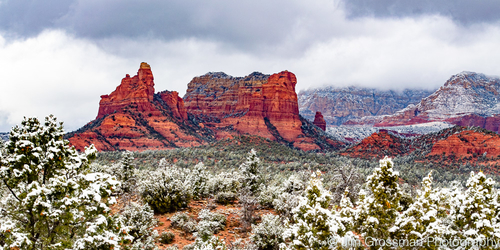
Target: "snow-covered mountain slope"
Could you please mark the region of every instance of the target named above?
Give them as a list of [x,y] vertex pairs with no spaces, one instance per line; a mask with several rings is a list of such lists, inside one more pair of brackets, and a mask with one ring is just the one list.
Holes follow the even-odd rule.
[[419,103],[415,105],[410,105],[393,115],[382,117],[380,121],[375,123],[375,126],[390,126],[414,124],[436,121],[445,121],[461,125],[473,125],[482,127],[494,131],[498,131],[498,125],[493,124],[500,118],[494,115],[500,114],[500,78],[472,72],[463,72],[453,76],[441,87],[431,95],[425,98]]
[[385,91],[369,88],[347,87],[340,88],[334,87],[327,87],[302,91],[298,95],[299,108],[300,114],[309,120],[313,120],[316,111],[320,111],[323,115],[328,125],[339,125],[349,120],[369,116],[390,115],[406,107],[411,104],[416,104],[435,91],[419,90],[411,90],[407,89],[401,92],[393,91]]

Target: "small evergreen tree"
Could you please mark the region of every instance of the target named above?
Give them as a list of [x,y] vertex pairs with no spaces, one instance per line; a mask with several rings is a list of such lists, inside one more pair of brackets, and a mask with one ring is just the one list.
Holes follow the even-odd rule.
[[119,248],[119,244],[130,238],[117,215],[111,215],[109,206],[114,203],[113,192],[120,184],[115,178],[107,174],[89,172],[89,161],[95,157],[95,149],[92,145],[82,154],[78,154],[74,148],[68,146],[68,142],[62,138],[64,134],[62,124],[58,124],[55,117],[49,115],[42,124],[37,118],[25,118],[19,126],[14,127],[10,134],[10,139],[0,156],[0,176],[1,180],[10,193],[0,201],[0,249],[108,249]]
[[242,182],[242,187],[247,189],[254,194],[258,191],[261,181],[261,177],[259,173],[260,169],[259,170],[260,159],[258,158],[254,149],[252,149],[248,154],[247,161],[241,164],[239,168],[242,179],[241,184]]
[[417,198],[413,204],[396,219],[395,226],[391,230],[393,234],[393,238],[397,239],[404,243],[401,247],[405,249],[439,249],[439,244],[437,242],[444,240],[443,237],[446,231],[446,227],[443,223],[443,221],[447,216],[445,207],[442,205],[444,197],[436,190],[432,188],[432,176],[430,172],[422,181],[422,189],[419,193]]
[[487,178],[482,172],[475,174],[471,172],[470,177],[467,182],[467,190],[464,192],[456,191],[452,196],[452,207],[450,212],[451,228],[448,238],[453,240],[457,237],[472,244],[465,248],[474,248],[474,242],[476,249],[479,245],[481,249],[493,249],[497,247],[487,243],[489,239],[500,242],[500,225],[499,221],[500,205],[498,202],[498,195],[493,187],[495,183],[491,178]]
[[340,238],[337,233],[343,229],[341,224],[328,208],[332,199],[331,193],[323,188],[320,178],[321,172],[318,171],[312,175],[310,182],[305,191],[305,197],[301,197],[298,206],[292,211],[293,217],[290,226],[284,233],[284,237],[291,240],[290,248],[295,249],[328,249],[332,246],[334,242],[338,242]]
[[116,176],[119,176],[122,182],[122,191],[127,193],[132,191],[135,187],[136,181],[134,177],[134,167],[133,162],[134,158],[133,156],[133,152],[127,151],[126,151],[122,153],[122,159],[120,163],[119,173],[115,173]]
[[[380,166],[374,170],[373,174],[368,177],[366,185],[370,192],[367,194],[365,190],[361,190],[359,197],[358,206],[356,210],[354,225],[354,231],[361,234],[365,238],[370,237],[373,239],[390,239],[391,234],[389,230],[393,227],[398,215],[401,210],[399,202],[402,196],[401,190],[398,184],[398,173],[393,171],[393,164],[390,158],[386,157],[380,161]],[[374,249],[380,246],[370,246]],[[385,248],[389,248],[387,245]]]

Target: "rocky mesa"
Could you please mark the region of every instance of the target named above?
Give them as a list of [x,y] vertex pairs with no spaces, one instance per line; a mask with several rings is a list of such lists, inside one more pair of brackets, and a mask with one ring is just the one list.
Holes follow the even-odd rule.
[[293,73],[286,71],[271,75],[253,73],[245,77],[234,77],[221,73],[210,73],[194,78],[188,85],[186,95],[182,98],[174,91],[164,91],[155,93],[153,76],[150,65],[142,62],[136,76],[131,77],[127,74],[115,91],[101,97],[97,118],[80,129],[67,135],[70,143],[80,150],[93,143],[98,150],[156,150],[203,145],[218,140],[240,135],[256,135],[304,150],[330,150],[342,147],[343,143],[336,140],[299,115],[296,89],[297,79]]
[[256,135],[287,144],[305,150],[336,148],[340,147],[342,143],[331,138],[325,132],[313,131],[316,127],[299,115],[297,95],[295,89],[297,82],[296,76],[292,72],[285,71],[272,75],[266,75],[256,72],[244,77],[233,77],[221,72],[207,74],[195,78],[189,83],[184,100],[187,111],[206,126],[214,130],[217,140],[237,135],[245,134]]
[[137,75],[131,77],[127,74],[122,80],[120,85],[111,94],[101,96],[98,114],[95,119],[77,131],[68,134],[68,139],[78,150],[82,150],[86,146],[94,144],[99,151],[121,150],[130,150],[135,151],[169,149],[179,147],[199,146],[213,140],[207,132],[188,121],[188,116],[182,98],[179,97],[177,92],[166,91],[155,94],[154,85],[154,80],[151,68],[147,63],[141,63]]

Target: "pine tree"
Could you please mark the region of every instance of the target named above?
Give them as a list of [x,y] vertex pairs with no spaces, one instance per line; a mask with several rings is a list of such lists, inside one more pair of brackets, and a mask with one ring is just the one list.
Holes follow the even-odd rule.
[[322,182],[320,178],[321,172],[318,171],[312,175],[310,182],[305,191],[305,197],[301,197],[298,206],[292,211],[293,217],[289,228],[285,231],[284,236],[291,239],[290,248],[295,249],[329,249],[334,243],[338,242],[340,238],[337,233],[341,230],[345,230],[341,224],[328,208],[332,199],[331,193],[323,188]]
[[441,242],[446,231],[446,227],[443,223],[443,221],[447,216],[445,207],[442,205],[445,198],[439,191],[432,188],[432,177],[431,172],[422,180],[422,189],[419,193],[417,198],[413,204],[397,218],[395,225],[391,230],[393,234],[393,238],[398,240],[402,248],[407,249],[439,249],[439,244],[436,242]]
[[[359,197],[358,206],[356,210],[354,225],[354,231],[361,234],[363,238],[372,240],[373,239],[382,240],[390,239],[391,234],[389,230],[393,227],[398,215],[401,210],[399,202],[402,196],[402,192],[398,184],[398,173],[393,171],[393,163],[391,159],[386,156],[384,159],[380,160],[380,166],[374,170],[373,174],[368,177],[366,185],[370,192],[369,194],[365,190],[361,190]],[[378,249],[380,246],[370,246],[371,249]]]
[[0,249],[108,249],[119,248],[120,243],[130,238],[124,229],[118,216],[110,215],[110,205],[114,203],[113,190],[121,184],[108,174],[98,173],[90,173],[89,168],[89,161],[95,157],[95,149],[92,145],[82,154],[78,154],[74,148],[68,146],[68,142],[63,139],[63,131],[62,124],[58,124],[54,116],[48,116],[42,125],[37,118],[29,118],[22,121],[21,126],[14,127],[10,134],[10,139],[0,157],[0,179],[8,190],[8,196],[3,198],[0,202]]
[[341,223],[342,223],[343,227],[341,227],[343,230],[339,232],[339,236],[344,236],[347,232],[352,230],[353,228],[353,223],[354,223],[353,219],[356,212],[353,208],[353,205],[349,197],[349,188],[347,187],[344,193],[341,198],[340,202],[338,215],[339,215]]
[[133,189],[136,183],[136,181],[134,177],[134,167],[133,162],[134,158],[133,156],[133,152],[127,151],[126,151],[122,153],[122,159],[120,163],[120,173],[115,173],[116,176],[120,176],[121,177],[122,185],[122,190],[125,192],[131,192]]
[[259,170],[260,159],[258,158],[254,149],[251,149],[247,157],[247,161],[241,164],[239,168],[242,178],[242,184],[243,188],[247,188],[253,195],[257,192],[261,182],[261,177],[259,173],[260,169]]
[[472,245],[466,248],[473,248],[474,244],[482,249],[493,249],[499,247],[492,244],[492,240],[500,244],[500,225],[499,221],[500,205],[498,202],[499,197],[494,187],[495,183],[491,178],[487,178],[482,172],[475,174],[471,172],[470,177],[467,182],[467,189],[465,192],[455,191],[452,201],[452,207],[450,212],[451,228],[449,238],[451,240],[458,238]]

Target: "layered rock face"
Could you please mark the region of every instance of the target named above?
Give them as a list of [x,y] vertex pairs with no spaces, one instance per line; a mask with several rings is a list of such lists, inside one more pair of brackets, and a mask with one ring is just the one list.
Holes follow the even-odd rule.
[[408,141],[396,136],[392,135],[386,130],[381,130],[377,133],[374,133],[370,136],[364,139],[359,143],[343,151],[340,155],[347,155],[352,157],[368,159],[377,158],[381,159],[385,156],[395,157],[404,155],[410,152],[408,144]]
[[[77,131],[70,134],[69,141],[80,151],[86,146],[94,144],[98,150],[104,151],[117,150],[131,150],[135,151],[169,149],[179,147],[197,146],[208,143],[211,138],[204,136],[199,127],[191,124],[187,121],[188,116],[183,101],[176,92],[165,91],[158,94],[154,93],[154,80],[150,66],[146,63],[141,63],[138,73],[133,78],[127,74],[115,91],[108,95],[101,96],[99,111],[96,119]],[[198,130],[198,134],[192,132]]]
[[101,118],[120,110],[125,107],[133,103],[137,106],[137,110],[141,112],[149,111],[153,111],[156,109],[151,105],[154,97],[154,78],[150,66],[146,63],[142,62],[138,74],[131,78],[128,73],[124,79],[123,77],[121,84],[109,95],[102,95],[99,107],[97,118]]
[[313,124],[317,126],[323,130],[324,132],[326,129],[326,121],[325,121],[323,116],[321,112],[317,111],[315,116]]
[[304,132],[302,127],[304,121],[300,119],[298,107],[297,96],[295,89],[297,82],[296,76],[292,72],[285,71],[272,75],[266,75],[256,72],[244,77],[235,77],[229,76],[224,73],[211,73],[195,78],[189,83],[184,100],[188,113],[192,114],[206,125],[214,129],[217,138],[226,138],[234,135],[245,134],[257,135],[286,143],[292,144],[296,147],[306,150],[321,149],[322,147],[315,143],[313,137]]
[[411,105],[393,115],[382,118],[375,126],[390,126],[405,125],[435,121],[444,121],[459,125],[475,125],[495,131],[498,131],[498,125],[494,125],[499,118],[496,114],[500,114],[500,79],[471,72],[462,72],[462,73],[452,76],[443,86],[430,96],[425,98],[419,103],[415,105]]
[[154,80],[151,68],[147,63],[141,63],[138,73],[135,77],[126,76],[112,94],[102,96],[97,118],[82,128],[68,135],[69,142],[80,150],[93,143],[99,150],[155,150],[204,145],[217,140],[245,134],[262,136],[303,150],[331,150],[342,146],[341,142],[334,140],[327,134],[299,116],[295,86],[297,82],[295,75],[287,71],[271,75],[253,73],[246,77],[232,77],[222,73],[210,73],[200,77],[196,77],[189,83],[186,95],[183,100],[176,91],[165,91],[154,94]]
[[300,114],[310,120],[314,119],[315,112],[320,111],[323,115],[328,125],[340,125],[350,120],[370,116],[390,115],[406,107],[411,104],[416,104],[435,91],[419,90],[405,90],[401,92],[393,91],[384,91],[368,88],[348,87],[342,88],[328,87],[304,91],[301,91],[298,96]]
[[487,158],[497,158],[500,154],[500,136],[497,134],[487,134],[471,131],[464,131],[460,133],[452,135],[445,139],[439,141],[433,145],[431,152],[429,156],[435,155],[442,156],[449,156],[453,155],[457,158],[465,157],[476,158],[479,156],[483,156]]

